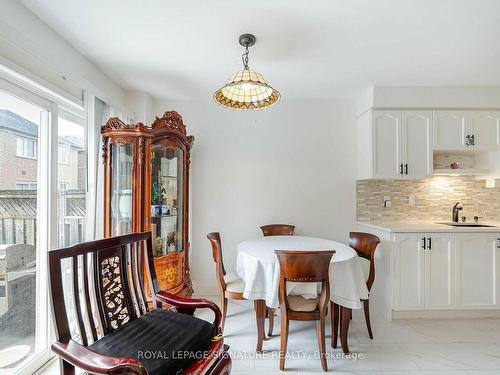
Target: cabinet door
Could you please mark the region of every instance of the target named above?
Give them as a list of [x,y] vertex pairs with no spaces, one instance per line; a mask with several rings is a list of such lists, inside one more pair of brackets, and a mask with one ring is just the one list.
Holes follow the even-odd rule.
[[419,310],[424,308],[424,251],[422,238],[426,235],[422,234],[407,234],[403,233],[396,236],[396,251],[394,275],[395,310]]
[[500,111],[469,111],[469,121],[468,134],[473,135],[474,139],[473,144],[474,142],[473,148],[481,150],[496,149],[500,147]]
[[404,171],[405,177],[418,178],[430,177],[432,174],[432,145],[431,141],[432,135],[432,112],[428,111],[405,111],[402,115],[403,153],[403,158],[405,165]]
[[457,302],[459,307],[464,309],[479,308],[486,309],[499,307],[498,294],[499,253],[497,237],[500,237],[498,234],[494,235],[483,233],[472,233],[470,234],[456,234],[456,241],[457,263],[456,271],[457,275]]
[[400,165],[402,164],[401,139],[401,112],[387,111],[373,111],[372,123],[373,127],[373,158],[373,177],[378,178],[394,178],[403,177],[400,173]]
[[468,148],[465,143],[467,121],[467,111],[434,111],[434,150],[459,150]]
[[425,305],[426,309],[448,309],[455,305],[455,251],[454,236],[450,234],[431,233],[427,235],[427,240],[425,254]]

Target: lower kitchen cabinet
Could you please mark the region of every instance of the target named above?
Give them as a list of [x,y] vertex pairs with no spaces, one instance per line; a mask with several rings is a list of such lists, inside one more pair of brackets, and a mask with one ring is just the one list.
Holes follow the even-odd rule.
[[499,297],[500,243],[500,235],[480,234],[482,235],[464,234],[456,234],[456,251],[457,265],[456,269],[457,275],[457,292],[456,297],[458,306],[465,309],[482,309],[499,308]]
[[482,233],[396,233],[394,240],[394,310],[439,310],[462,309],[467,310],[496,309],[500,308],[499,300],[500,294],[500,234]]

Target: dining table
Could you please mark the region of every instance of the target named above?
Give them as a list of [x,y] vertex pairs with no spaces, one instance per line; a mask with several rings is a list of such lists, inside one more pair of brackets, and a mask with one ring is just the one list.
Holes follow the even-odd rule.
[[[240,242],[237,247],[237,259],[236,272],[244,282],[243,297],[254,302],[257,326],[257,344],[256,351],[261,353],[265,336],[265,321],[267,308],[279,308],[278,296],[280,275],[279,264],[274,250],[293,250],[308,251],[335,250],[329,266],[330,300],[339,306],[341,310],[340,335],[343,352],[348,353],[347,336],[350,318],[352,309],[362,309],[362,300],[368,298],[368,291],[363,271],[355,250],[347,245],[333,240],[303,236],[268,236]],[[306,298],[317,298],[321,285],[317,283],[287,282],[287,295],[300,295]]]

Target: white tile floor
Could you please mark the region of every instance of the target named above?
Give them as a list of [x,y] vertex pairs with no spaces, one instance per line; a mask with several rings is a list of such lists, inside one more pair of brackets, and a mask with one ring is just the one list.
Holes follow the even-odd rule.
[[[327,327],[327,346],[330,356],[337,356],[328,360],[329,371],[338,374],[373,374],[408,375],[463,374],[500,375],[500,319],[422,319],[387,321],[374,320],[372,324],[375,338],[371,341],[368,336],[361,311],[354,311],[349,333],[349,346],[353,354],[352,358],[341,357],[341,349],[331,349],[331,330],[328,322]],[[275,336],[264,342],[264,353],[260,356],[255,356],[254,352],[256,340],[254,312],[252,303],[245,301],[235,301],[229,303],[229,313],[226,323],[225,342],[230,345],[233,358],[233,375],[252,374],[266,375],[271,374],[279,374],[277,354],[280,345],[279,330],[279,317],[275,323]],[[286,374],[322,374],[320,362],[315,356],[317,349],[317,344],[313,322],[291,322],[288,348],[290,357],[286,362]],[[58,373],[56,366],[51,366],[43,375],[54,375]],[[204,312],[199,315],[210,320],[210,315]]]

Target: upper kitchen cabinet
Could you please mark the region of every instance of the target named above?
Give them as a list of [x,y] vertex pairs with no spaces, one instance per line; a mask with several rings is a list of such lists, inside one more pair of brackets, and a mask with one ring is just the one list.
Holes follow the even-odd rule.
[[375,110],[367,112],[359,117],[357,124],[358,158],[358,179],[377,178],[388,178],[392,179],[407,178],[424,178],[432,175],[432,111],[383,111]]
[[434,150],[439,151],[467,150],[474,151],[494,150],[500,148],[500,111],[474,111],[434,111]]
[[479,150],[491,150],[500,148],[500,111],[469,111],[468,132],[469,138],[472,148]]
[[467,131],[467,111],[434,111],[434,150],[462,150],[467,149],[466,141]]

